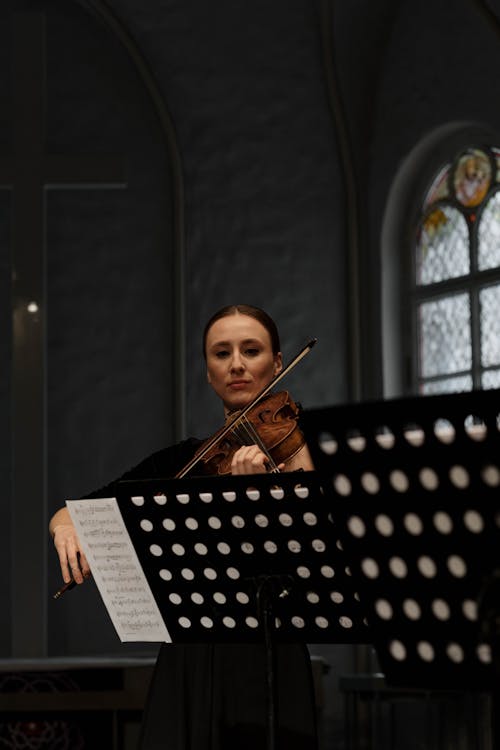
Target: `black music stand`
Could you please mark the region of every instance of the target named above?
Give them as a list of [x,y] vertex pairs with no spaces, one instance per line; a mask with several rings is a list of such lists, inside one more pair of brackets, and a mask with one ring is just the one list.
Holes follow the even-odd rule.
[[273,642],[369,642],[370,638],[342,551],[336,544],[330,511],[315,471],[297,474],[261,475],[119,482],[117,496],[121,513],[151,589],[173,642],[211,642],[266,643],[268,747],[274,749],[276,713],[273,656]]
[[366,613],[381,665],[389,685],[431,688],[461,688],[492,693],[494,743],[500,740],[496,723],[500,706],[500,438],[499,426],[500,390],[359,404],[305,412],[301,422],[317,469],[323,477],[323,488],[335,508],[334,519]]

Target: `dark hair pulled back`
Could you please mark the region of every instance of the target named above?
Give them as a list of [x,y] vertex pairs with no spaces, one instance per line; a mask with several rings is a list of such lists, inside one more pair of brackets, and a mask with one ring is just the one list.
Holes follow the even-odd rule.
[[203,353],[206,358],[206,342],[208,333],[211,327],[214,323],[222,318],[237,314],[246,315],[255,319],[266,329],[270,336],[273,354],[278,354],[281,350],[279,335],[277,327],[273,319],[262,309],[251,305],[241,304],[236,305],[228,305],[215,312],[206,324],[203,334]]

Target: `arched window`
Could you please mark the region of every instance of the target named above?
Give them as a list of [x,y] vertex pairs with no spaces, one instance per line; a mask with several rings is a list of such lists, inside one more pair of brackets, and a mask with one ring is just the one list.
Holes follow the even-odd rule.
[[461,151],[439,171],[425,195],[414,250],[413,281],[411,289],[411,314],[414,344],[412,378],[414,392],[428,394],[500,387],[500,148],[475,146]]

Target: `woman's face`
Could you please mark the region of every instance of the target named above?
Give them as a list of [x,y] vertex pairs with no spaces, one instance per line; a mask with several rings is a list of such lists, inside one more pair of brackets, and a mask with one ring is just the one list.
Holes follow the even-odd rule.
[[243,408],[259,394],[282,369],[282,353],[274,354],[272,350],[271,339],[267,329],[256,319],[247,315],[237,313],[218,319],[209,329],[206,340],[206,354],[208,382],[223,402],[226,412]]

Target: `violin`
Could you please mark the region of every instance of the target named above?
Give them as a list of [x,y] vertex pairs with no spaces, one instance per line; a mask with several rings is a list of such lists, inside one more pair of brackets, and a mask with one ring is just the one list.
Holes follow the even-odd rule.
[[291,459],[306,442],[298,425],[299,409],[286,391],[279,392],[268,397],[275,386],[303,357],[307,355],[318,340],[313,338],[286,367],[277,375],[270,382],[257,396],[213,436],[202,444],[193,457],[183,469],[176,474],[174,478],[183,478],[199,461],[205,461],[206,472],[218,475],[231,473],[231,463],[234,453],[243,445],[258,445],[266,456],[269,471],[279,472],[278,465]]
[[[291,398],[288,392],[282,391],[259,400],[241,421],[236,414],[233,428],[212,446],[203,456],[204,473],[211,475],[226,475],[231,473],[231,463],[235,452],[243,445],[257,445],[266,456],[268,472],[279,472],[278,466],[294,457],[305,443],[305,439],[298,425],[299,408]],[[204,451],[206,443],[202,443],[195,456]]]

